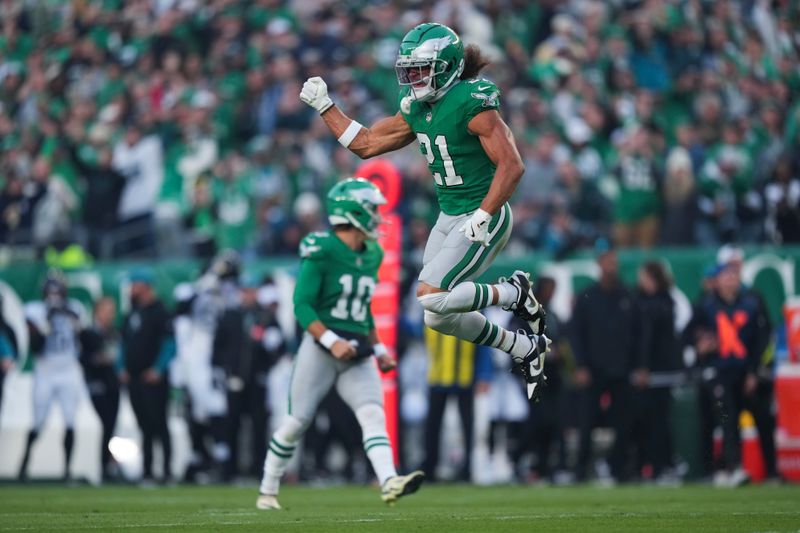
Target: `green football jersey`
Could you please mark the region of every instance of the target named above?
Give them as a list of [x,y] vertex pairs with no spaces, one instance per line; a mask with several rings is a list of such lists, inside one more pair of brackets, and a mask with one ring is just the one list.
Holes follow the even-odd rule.
[[[491,184],[496,167],[485,152],[477,136],[468,131],[468,123],[480,112],[499,108],[499,90],[494,83],[481,78],[458,82],[448,90],[442,98],[433,103],[412,101],[408,112],[401,108],[401,113],[417,137],[421,152],[427,159],[429,168],[434,178],[440,209],[448,215],[459,215],[473,211],[479,207]],[[400,95],[401,101],[409,93],[407,87]]]
[[357,252],[352,250],[332,231],[310,233],[301,241],[300,248],[301,263],[293,298],[295,315],[304,330],[315,320],[320,320],[326,327],[362,335],[368,334],[375,326],[371,310],[371,300],[377,284],[378,270],[383,258],[383,250],[377,242],[370,240],[366,241],[364,250]]
[[620,160],[617,175],[619,186],[619,193],[614,204],[614,217],[617,222],[628,223],[639,221],[650,216],[657,215],[660,208],[660,198],[658,180],[655,167],[651,161],[637,156],[627,156]]

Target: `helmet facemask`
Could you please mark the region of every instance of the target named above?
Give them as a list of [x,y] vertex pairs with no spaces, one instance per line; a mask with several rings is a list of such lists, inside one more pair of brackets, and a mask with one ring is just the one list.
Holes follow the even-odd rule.
[[440,88],[437,83],[437,79],[446,72],[448,66],[446,61],[440,59],[420,60],[413,59],[401,56],[397,59],[395,68],[399,86],[410,86],[410,94],[413,100],[422,101],[432,100],[436,95]]
[[362,231],[370,240],[379,238],[378,227],[382,221],[382,217],[377,210],[377,206],[369,203],[365,202],[361,204],[361,211],[348,212],[344,216],[348,223]]
[[451,30],[447,29],[450,34],[439,37],[429,38],[418,44],[402,44],[395,65],[398,82],[401,87],[406,86],[410,88],[408,97],[412,100],[421,101],[435,101],[442,96],[463,72],[464,64],[463,52],[459,38]]

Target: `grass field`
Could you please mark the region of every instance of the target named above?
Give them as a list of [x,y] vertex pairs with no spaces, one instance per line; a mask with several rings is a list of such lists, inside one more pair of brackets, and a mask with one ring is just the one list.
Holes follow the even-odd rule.
[[586,532],[590,531],[637,532],[800,532],[800,486],[747,487],[734,490],[716,490],[702,485],[679,488],[626,487],[613,489],[587,488],[476,487],[436,485],[427,487],[389,508],[380,502],[376,489],[357,487],[340,487],[325,489],[286,487],[280,497],[285,511],[257,511],[254,506],[256,488],[184,487],[150,489],[28,486],[0,488],[0,531],[276,531],[328,532],[343,531],[375,531],[451,533],[469,531],[501,531]]

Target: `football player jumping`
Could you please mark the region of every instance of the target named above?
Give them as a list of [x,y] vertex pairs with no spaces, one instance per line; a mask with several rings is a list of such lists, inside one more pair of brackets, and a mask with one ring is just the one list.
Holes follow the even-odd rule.
[[[396,62],[397,77],[401,87],[398,113],[367,128],[346,116],[329,98],[325,82],[319,76],[307,79],[299,98],[320,113],[325,123],[341,144],[362,158],[368,158],[404,147],[416,139],[432,173],[441,212],[426,245],[417,296],[425,311],[425,324],[437,331],[476,343],[500,349],[510,354],[516,368],[526,379],[529,399],[538,400],[544,380],[543,366],[548,340],[544,335],[544,311],[534,297],[528,274],[519,270],[495,284],[482,284],[472,281],[484,272],[509,240],[512,224],[512,214],[508,202],[525,170],[510,130],[499,114],[499,91],[495,84],[476,75],[487,63],[476,46],[464,47],[459,36],[448,27],[433,23],[424,23],[412,29],[403,39]],[[532,335],[512,332],[488,321],[478,310],[498,304],[531,324]]]
[[390,503],[417,490],[425,476],[419,471],[399,476],[394,468],[393,454],[386,430],[381,380],[371,356],[375,356],[382,371],[391,370],[397,364],[378,339],[370,306],[383,256],[383,250],[375,240],[380,219],[377,208],[387,202],[377,187],[365,180],[350,178],[335,185],[328,194],[326,207],[332,230],[312,233],[303,239],[300,246],[301,263],[294,294],[294,315],[306,332],[298,349],[289,386],[288,414],[279,425],[269,444],[257,505],[259,509],[281,509],[277,499],[280,481],[301,437],[311,422],[318,405],[334,385],[343,399],[353,410],[362,429],[364,449],[381,484],[383,501]]

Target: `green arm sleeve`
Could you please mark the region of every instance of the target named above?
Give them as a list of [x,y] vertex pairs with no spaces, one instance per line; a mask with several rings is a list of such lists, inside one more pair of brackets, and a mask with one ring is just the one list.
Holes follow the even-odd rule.
[[313,259],[308,258],[302,260],[296,282],[293,299],[295,317],[304,330],[315,320],[319,320],[319,316],[315,308],[317,302],[323,279],[322,266],[319,262]]

